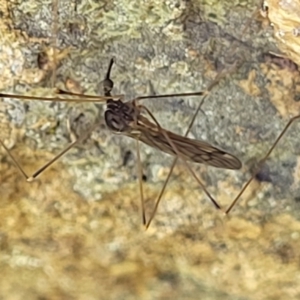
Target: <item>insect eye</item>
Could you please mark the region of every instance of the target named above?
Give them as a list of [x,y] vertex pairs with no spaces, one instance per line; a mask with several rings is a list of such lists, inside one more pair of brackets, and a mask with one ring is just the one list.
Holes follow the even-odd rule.
[[111,120],[111,124],[113,128],[114,126],[114,129],[118,131],[122,131],[123,127],[124,127],[123,124],[120,123],[118,119],[114,118]]
[[133,121],[133,119],[131,115],[127,114],[125,114],[124,117],[125,120],[128,121]]
[[115,114],[110,111],[106,111],[105,116],[105,121],[107,125],[110,129],[114,131],[121,132],[125,130],[124,122],[122,122],[122,119],[118,118]]

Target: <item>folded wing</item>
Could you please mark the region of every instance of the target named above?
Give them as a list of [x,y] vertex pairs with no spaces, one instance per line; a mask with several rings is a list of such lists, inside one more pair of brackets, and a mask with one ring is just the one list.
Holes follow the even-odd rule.
[[185,137],[166,130],[165,129],[163,134],[162,130],[149,128],[149,127],[138,126],[138,132],[129,132],[125,134],[137,139],[150,146],[158,149],[166,153],[176,156],[177,154],[173,146],[169,142],[166,136],[170,139],[180,154],[180,158],[192,162],[206,164],[214,167],[228,169],[240,169],[242,165],[239,159],[232,155],[205,142]]

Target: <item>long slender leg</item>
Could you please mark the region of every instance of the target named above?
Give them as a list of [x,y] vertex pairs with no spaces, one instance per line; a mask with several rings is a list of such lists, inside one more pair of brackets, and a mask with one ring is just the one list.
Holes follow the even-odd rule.
[[257,167],[250,178],[245,184],[241,190],[233,201],[225,212],[225,214],[229,214],[232,209],[236,204],[239,199],[247,188],[258,173],[261,169],[263,165],[266,161],[279,142],[285,134],[286,132],[289,128],[296,120],[300,119],[300,115],[297,115],[289,120],[289,121],[277,138],[267,153],[260,161]]
[[62,94],[80,97],[84,97],[82,98],[75,98],[69,99],[71,98],[52,97],[47,98],[41,97],[29,96],[23,95],[19,95],[4,93],[0,93],[0,97],[5,98],[12,98],[24,100],[37,101],[50,101],[69,102],[73,102],[77,103],[79,102],[104,103],[109,99],[123,99],[124,95],[102,96],[94,96],[90,95],[78,94],[60,90],[58,90],[58,95]]
[[[95,128],[97,124],[93,126],[85,133],[85,134],[70,144],[57,155],[52,159],[46,163],[36,171],[30,176],[27,175],[27,174],[8,148],[7,148],[2,140],[0,140],[1,145],[2,145],[9,155],[13,161],[17,168],[22,174],[27,181],[32,181],[41,174],[48,168],[56,161],[71,149],[78,143],[88,137]],[[104,87],[105,99],[112,99],[110,92],[113,86],[113,82],[109,79],[111,69],[113,64],[113,60],[111,60],[109,66],[104,82]],[[31,99],[31,97],[27,96],[21,96],[18,98],[27,99]],[[57,9],[57,5],[54,5],[54,9]],[[75,95],[78,96],[78,94],[74,94],[70,93],[71,95]],[[14,96],[12,95],[8,95],[12,97]],[[94,99],[94,97],[90,97],[92,99]],[[52,79],[55,80],[55,78]],[[89,99],[89,96],[87,98]],[[1,98],[1,93],[0,96]],[[99,96],[98,99],[100,98]],[[51,99],[46,99],[49,100]]]
[[140,193],[141,207],[142,217],[142,221],[143,225],[146,225],[145,205],[144,198],[143,190],[142,175],[142,166],[141,162],[140,153],[139,141],[137,140],[136,139],[137,157],[137,168],[139,187]]
[[[226,73],[223,72],[219,73],[213,81],[206,90],[205,92],[201,92],[203,96],[203,97],[198,106],[195,112],[184,136],[186,137],[190,131],[203,104],[206,98],[214,87],[216,85],[217,85],[220,80],[228,74],[231,74],[236,70],[238,63],[235,63],[233,67]],[[157,211],[160,202],[162,198],[170,178],[174,168],[178,160],[178,157],[179,156],[175,157],[173,161],[169,172],[161,190],[158,196],[156,201],[155,206],[146,226],[147,229],[150,225]],[[140,100],[139,98],[136,100]]]
[[[217,85],[220,80],[228,74],[231,74],[237,67],[237,63],[225,74],[221,72],[216,77],[206,90],[201,91],[197,92],[186,93],[166,94],[156,95],[144,96],[140,96],[134,99],[133,101],[137,102],[142,100],[149,99],[156,99],[172,97],[179,97],[198,96],[202,96],[206,97],[208,95],[215,85]],[[200,107],[203,104],[202,101]],[[193,118],[195,121],[194,117]]]
[[6,151],[10,157],[13,161],[18,170],[20,171],[26,180],[28,180],[29,176],[27,174],[15,158],[12,154],[11,152],[6,146],[2,140],[0,140],[0,143]]
[[45,171],[47,169],[55,162],[65,154],[77,144],[83,140],[88,137],[95,128],[98,125],[94,125],[81,137],[76,140],[70,144],[52,159],[41,167],[30,176],[28,176],[24,170],[12,154],[10,150],[7,148],[2,140],[0,140],[0,143],[7,152],[13,161],[17,168],[22,174],[28,182],[32,181]]
[[[178,156],[176,156],[173,161],[166,179],[160,192],[158,196],[152,213],[150,217],[146,226],[147,229],[150,225],[156,213],[160,202],[165,191],[167,185],[169,181],[172,174],[174,168],[178,160]],[[195,121],[196,117],[200,110],[206,96],[204,96],[204,97],[200,103],[199,104],[194,115],[188,128],[184,136],[187,136],[192,126]]]
[[143,106],[141,106],[142,108],[146,110],[149,115],[152,119],[157,125],[161,132],[167,140],[168,142],[176,153],[177,157],[181,158],[187,168],[198,183],[202,188],[206,194],[210,199],[216,208],[218,209],[222,208],[219,205],[210,194],[207,190],[204,185],[196,175],[189,165],[188,164],[185,159],[182,158],[181,155],[177,148],[173,142],[168,135],[166,131],[161,128],[158,122],[154,116],[148,109],[147,107]]

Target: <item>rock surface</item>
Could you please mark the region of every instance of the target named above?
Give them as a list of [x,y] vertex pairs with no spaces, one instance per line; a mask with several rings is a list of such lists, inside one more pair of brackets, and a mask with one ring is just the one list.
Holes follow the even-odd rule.
[[[97,120],[101,123],[92,136],[30,184],[26,182],[2,147],[0,151],[0,253],[2,277],[0,284],[0,296],[5,299],[22,299],[24,295],[31,299],[221,299],[279,299],[299,297],[299,250],[300,242],[299,201],[299,125],[294,125],[278,146],[259,175],[227,217],[216,211],[182,163],[178,163],[153,223],[146,232],[141,225],[139,188],[137,183],[135,140],[110,133],[103,122],[104,106],[84,103],[74,104],[18,100],[9,98],[0,101],[1,127],[0,137],[30,175],[66,146],[77,135],[83,132]],[[239,68],[220,82],[206,100],[191,132],[191,137],[204,140],[239,157],[244,166],[240,171],[221,170],[199,165],[192,166],[223,209],[228,207],[247,179],[255,163],[262,158],[292,115],[299,114],[298,88],[299,72],[295,64],[267,52],[279,53],[274,43],[272,29],[263,25],[259,19],[248,22],[256,8],[251,1],[130,1],[126,0],[73,2],[67,1],[31,1],[15,4],[0,0],[1,13],[0,78],[0,92],[49,97],[54,93],[53,86],[89,94],[100,94],[99,82],[104,77],[110,58],[117,60],[111,75],[115,85],[114,94],[124,94],[127,100],[139,95],[199,91],[206,88],[218,73],[230,69],[238,60]],[[195,97],[145,101],[146,105],[165,128],[183,135],[200,100]],[[148,217],[168,172],[172,158],[147,146],[141,145],[141,156],[145,180],[144,189]]]

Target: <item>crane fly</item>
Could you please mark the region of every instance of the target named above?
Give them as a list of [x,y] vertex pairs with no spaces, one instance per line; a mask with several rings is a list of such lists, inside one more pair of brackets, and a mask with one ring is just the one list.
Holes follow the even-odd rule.
[[[169,178],[178,158],[182,160],[191,174],[202,188],[217,209],[220,209],[220,205],[213,198],[188,164],[187,161],[204,164],[218,168],[231,169],[233,170],[241,168],[241,163],[238,158],[224,151],[213,146],[206,142],[193,139],[187,137],[188,131],[184,137],[162,128],[153,115],[146,106],[140,104],[140,100],[158,98],[173,97],[204,96],[199,106],[199,111],[204,99],[220,79],[217,77],[206,91],[190,93],[169,94],[150,96],[142,96],[126,102],[122,101],[123,95],[110,95],[114,84],[110,77],[110,73],[115,60],[111,59],[103,85],[104,96],[94,96],[78,94],[60,90],[56,90],[57,96],[52,98],[44,98],[7,94],[0,94],[0,97],[11,97],[19,99],[31,100],[54,101],[76,102],[80,101],[85,102],[99,102],[106,103],[107,107],[104,116],[105,122],[107,126],[113,133],[122,134],[135,139],[137,142],[137,153],[139,181],[142,210],[142,220],[144,225],[149,226],[156,212],[159,203],[161,199]],[[146,221],[142,183],[142,174],[139,150],[139,141],[176,157],[171,168],[169,175],[157,199],[154,210],[151,215],[147,223]],[[98,124],[94,124],[85,134],[74,141],[70,144],[52,159],[36,171],[29,177],[24,170],[1,139],[0,142],[11,158],[18,169],[29,182],[35,179],[56,161],[82,140],[88,137]],[[62,98],[62,95],[66,95],[73,96],[73,98]],[[192,127],[192,123],[188,130]]]
[[[0,93],[0,97],[7,98],[9,97],[26,100],[51,101],[80,102],[90,102],[107,103],[107,108],[105,114],[105,123],[110,130],[117,134],[122,134],[135,139],[137,143],[137,160],[139,185],[141,198],[142,216],[143,223],[148,228],[155,215],[165,190],[174,168],[179,158],[183,161],[187,168],[217,209],[221,209],[219,205],[206,189],[202,182],[199,180],[186,161],[201,163],[219,168],[230,169],[241,169],[241,163],[238,158],[205,142],[188,138],[187,136],[205,99],[214,86],[218,83],[222,76],[218,76],[206,90],[201,92],[148,96],[142,96],[126,102],[123,101],[123,95],[111,95],[111,91],[113,87],[113,82],[110,78],[110,74],[113,63],[111,59],[109,66],[104,82],[104,96],[93,96],[71,93],[60,90],[57,91],[57,97],[45,98],[7,94]],[[142,183],[142,174],[139,149],[139,141],[164,152],[175,156],[167,177],[159,194],[156,200],[154,208],[148,221],[146,222]],[[184,136],[179,135],[162,128],[149,110],[144,106],[140,104],[140,100],[170,97],[177,97],[204,96],[199,104]],[[94,124],[85,134],[74,141],[52,159],[36,171],[29,177],[8,148],[0,138],[0,142],[20,172],[25,177],[27,181],[32,181],[42,173],[61,157],[76,145],[88,137],[99,124]],[[265,156],[260,161],[258,166],[225,212],[225,214],[229,214],[247,188],[256,176],[270,155],[289,128],[296,120],[300,119],[300,114],[290,119]],[[267,15],[268,9],[266,1],[262,1],[262,7],[261,12]],[[61,97],[63,94],[73,96],[73,99],[66,99]],[[248,22],[241,34],[250,26],[250,22]],[[56,24],[53,32],[57,31]],[[53,78],[55,77],[55,69],[54,67]],[[55,12],[57,16],[57,6]]]

